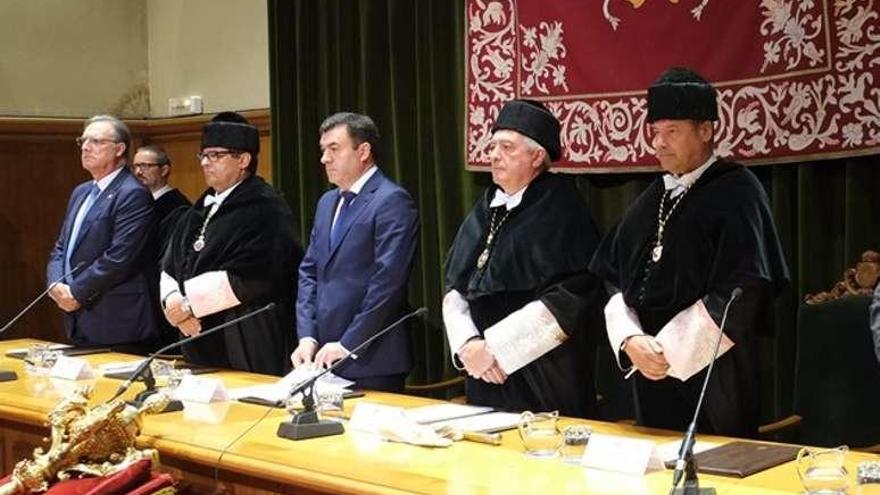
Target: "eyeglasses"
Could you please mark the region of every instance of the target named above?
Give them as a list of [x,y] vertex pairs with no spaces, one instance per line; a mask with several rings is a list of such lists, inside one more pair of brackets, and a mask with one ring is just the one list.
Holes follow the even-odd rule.
[[100,146],[109,143],[118,143],[118,141],[111,139],[91,138],[93,137],[80,136],[75,139],[76,145],[82,147],[88,144],[92,144]]
[[164,164],[156,163],[136,162],[138,163],[133,163],[131,166],[132,170],[145,169],[162,166]]
[[221,158],[228,155],[235,156],[239,156],[242,152],[234,151],[228,151],[220,151],[200,152],[195,155],[199,161],[206,159],[210,162],[216,162]]

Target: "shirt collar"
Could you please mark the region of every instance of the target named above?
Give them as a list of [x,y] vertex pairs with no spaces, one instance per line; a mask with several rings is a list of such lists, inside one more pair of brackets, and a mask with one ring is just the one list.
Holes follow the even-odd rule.
[[213,195],[206,195],[203,204],[205,206],[210,206],[216,204],[218,209],[222,203],[242,181],[239,181],[225,190],[221,193]]
[[161,188],[153,192],[152,193],[153,198],[154,200],[158,200],[161,196],[173,189],[170,186],[166,184]]
[[500,187],[496,189],[495,194],[490,203],[490,208],[493,208],[504,205],[509,212],[520,204],[523,198],[524,193],[529,185],[526,185],[518,191],[510,195],[506,194]]
[[377,170],[377,165],[373,165],[362,174],[348,190],[356,194],[359,194],[364,185]]
[[110,173],[99,180],[95,182],[100,192],[103,192],[112,182],[118,175],[121,171],[123,167],[120,167]]
[[718,158],[712,153],[709,158],[700,167],[679,176],[671,174],[665,174],[663,177],[664,186],[667,191],[672,191],[671,197],[674,197],[682,193],[687,189],[694,185],[701,176]]

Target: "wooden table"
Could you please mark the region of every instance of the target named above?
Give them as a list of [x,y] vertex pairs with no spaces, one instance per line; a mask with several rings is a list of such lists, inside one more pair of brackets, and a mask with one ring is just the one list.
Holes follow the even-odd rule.
[[[146,417],[142,444],[159,449],[163,467],[181,480],[194,493],[216,493],[215,475],[228,492],[239,494],[294,493],[316,494],[321,493],[385,494],[408,493],[464,495],[477,494],[666,493],[671,483],[671,471],[657,471],[644,476],[630,476],[584,469],[555,459],[536,459],[525,457],[516,431],[504,432],[501,447],[460,441],[448,448],[433,449],[387,442],[365,433],[347,431],[342,435],[293,442],[276,436],[277,425],[289,416],[282,410],[232,402],[196,405],[188,404],[185,411]],[[19,380],[0,384],[0,439],[3,470],[8,473],[16,461],[29,454],[47,433],[44,423],[46,413],[71,387],[86,383],[95,385],[94,401],[107,400],[120,382],[103,378],[76,382],[30,376],[23,372],[21,360],[2,357],[0,368],[18,371]],[[802,491],[793,462],[744,479],[700,475],[702,485],[715,487],[719,493],[790,493]],[[588,423],[595,432],[646,438],[662,443],[679,440],[681,434],[608,423],[566,419],[566,423]],[[364,398],[345,401],[347,410],[363,400],[407,407],[439,402],[430,399],[382,393],[368,393]],[[241,372],[225,371],[210,376],[222,378],[228,388],[270,382],[276,378]],[[105,353],[84,357],[93,365],[136,358],[122,354]],[[846,460],[852,476],[858,462],[880,456],[850,452]],[[28,339],[0,342],[0,356],[12,348],[27,347]],[[264,419],[220,456],[230,443],[265,415]],[[721,442],[724,438],[701,436],[699,440]]]

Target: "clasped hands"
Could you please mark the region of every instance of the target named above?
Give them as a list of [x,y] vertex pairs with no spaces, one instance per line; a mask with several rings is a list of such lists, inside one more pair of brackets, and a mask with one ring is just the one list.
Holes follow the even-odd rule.
[[54,284],[49,291],[49,295],[56,303],[59,308],[66,312],[72,312],[78,310],[81,306],[79,302],[73,296],[69,285],[60,282]]
[[666,378],[670,366],[664,355],[662,346],[656,340],[652,335],[634,335],[627,339],[623,350],[627,355],[635,368],[644,376],[648,379],[656,381]]
[[291,362],[295,368],[304,365],[313,364],[321,368],[328,368],[337,361],[345,357],[350,353],[338,342],[328,342],[318,350],[318,344],[315,340],[309,339],[303,339],[291,355]]
[[474,338],[465,343],[457,352],[457,356],[464,365],[468,375],[475,379],[479,379],[489,383],[500,385],[506,381],[508,375],[503,371],[494,356],[488,349],[485,340],[480,338]]
[[193,315],[192,310],[182,294],[176,292],[168,296],[165,300],[164,314],[167,321],[173,326],[177,327],[185,336],[194,336],[201,332],[201,321]]

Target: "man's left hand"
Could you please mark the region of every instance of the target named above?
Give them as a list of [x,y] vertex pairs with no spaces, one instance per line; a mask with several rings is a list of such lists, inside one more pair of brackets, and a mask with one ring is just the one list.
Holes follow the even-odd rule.
[[491,367],[487,370],[483,374],[480,378],[484,381],[490,383],[498,385],[502,385],[506,380],[508,376],[501,368],[496,360]]
[[53,299],[61,310],[68,312],[72,312],[78,310],[81,306],[79,302],[74,298],[70,290],[70,286],[63,283],[57,283],[50,291],[52,299]]
[[335,362],[343,358],[349,354],[349,352],[343,348],[339,342],[328,342],[315,354],[314,362],[317,367],[328,368]]

